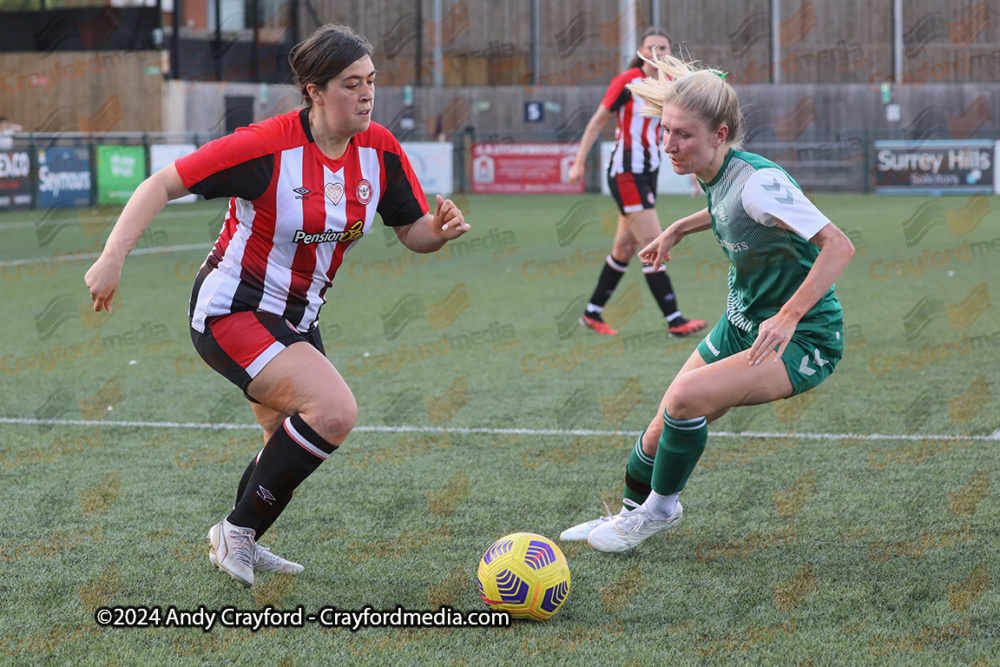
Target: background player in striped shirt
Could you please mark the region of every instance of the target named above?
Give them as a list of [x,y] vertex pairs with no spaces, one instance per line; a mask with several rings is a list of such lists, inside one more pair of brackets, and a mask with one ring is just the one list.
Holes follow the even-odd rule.
[[251,461],[240,481],[234,511],[209,530],[210,558],[219,568],[247,587],[253,584],[255,571],[301,572],[302,566],[278,557],[256,543],[291,499],[294,489],[343,442],[358,417],[356,400],[340,374],[326,358],[316,323],[328,289],[347,251],[371,230],[377,212],[410,251],[432,253],[470,229],[458,207],[438,195],[436,213],[430,214],[424,194],[399,143],[384,127],[371,122],[376,76],[370,43],[346,26],[323,25],[289,56],[304,109],[271,118],[209,143],[148,178],[130,198],[100,257],[85,277],[96,309],[109,308],[128,252],[167,201],[191,193],[230,198],[228,214],[219,238],[195,279],[189,311],[193,343],[205,362],[243,390],[264,433],[265,448]]
[[638,254],[644,265],[657,266],[670,259],[670,251],[685,235],[711,229],[731,264],[726,312],[679,372],[664,395],[657,414],[638,440],[627,464],[622,512],[567,529],[561,539],[585,539],[598,551],[626,551],[653,535],[676,526],[684,512],[678,498],[707,444],[707,425],[735,406],[763,404],[808,391],[828,377],[843,354],[843,314],[833,286],[855,252],[852,243],[810,201],[784,169],[757,155],[739,150],[741,119],[736,92],[719,71],[699,69],[668,55],[656,64],[662,76],[631,85],[633,93],[646,102],[645,114],[659,119],[664,129],[664,145],[676,174],[696,173],[708,195],[709,207],[674,223]]
[[[616,335],[616,331],[603,322],[602,312],[626,270],[631,257],[641,248],[657,237],[662,230],[655,209],[657,175],[660,162],[660,142],[663,132],[656,120],[641,115],[644,101],[633,96],[627,85],[655,75],[655,67],[636,56],[627,70],[613,79],[604,98],[588,124],[569,175],[571,182],[583,179],[586,158],[608,119],[614,117],[617,123],[616,139],[607,174],[608,184],[620,212],[614,243],[580,323],[601,334]],[[664,315],[670,334],[682,336],[704,329],[705,320],[687,320],[681,315],[669,276],[663,266],[643,268],[648,285]],[[648,60],[655,54],[669,54],[671,50],[669,38],[663,29],[651,26],[643,34],[640,52]]]

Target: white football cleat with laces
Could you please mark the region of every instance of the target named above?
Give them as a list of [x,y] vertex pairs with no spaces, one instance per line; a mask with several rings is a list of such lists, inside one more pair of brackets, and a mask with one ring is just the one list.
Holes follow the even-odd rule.
[[[274,572],[294,574],[300,573],[305,570],[303,565],[285,559],[272,553],[269,548],[256,544],[253,561],[253,572]],[[211,564],[217,567],[217,555],[219,524],[212,526],[209,533],[210,547],[209,556]]]
[[674,528],[681,520],[683,516],[683,508],[678,500],[672,515],[665,519],[654,518],[642,506],[624,516],[620,516],[595,528],[588,536],[587,541],[590,546],[599,551],[606,552],[623,552],[633,548],[651,536]]
[[572,527],[564,531],[560,534],[559,539],[565,541],[586,541],[593,529],[605,523],[613,520],[621,516],[627,516],[641,506],[630,499],[623,499],[623,503],[631,508],[630,509],[621,511],[618,515],[613,515],[607,503],[603,503],[605,510],[605,515],[593,520],[582,523]]
[[254,560],[257,547],[254,540],[254,533],[253,529],[236,526],[224,519],[209,530],[210,549],[209,560],[236,581],[248,588],[252,587],[254,582]]
[[302,565],[285,559],[272,553],[269,548],[257,544],[253,567],[255,572],[273,572],[293,574],[301,573],[304,569]]

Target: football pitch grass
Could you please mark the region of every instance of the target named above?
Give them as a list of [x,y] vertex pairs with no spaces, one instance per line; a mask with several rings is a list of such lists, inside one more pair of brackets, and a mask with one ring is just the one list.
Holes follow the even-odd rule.
[[[1000,384],[1000,321],[990,300],[1000,292],[998,198],[817,195],[816,204],[853,239],[858,252],[836,287],[845,312],[846,354],[831,377],[810,394],[771,405],[736,409],[710,427],[709,445],[683,496],[686,516],[678,528],[622,555],[601,554],[580,543],[562,543],[573,578],[568,601],[545,623],[516,622],[513,628],[330,629],[314,623],[295,630],[97,628],[93,610],[106,606],[306,609],[485,609],[475,585],[478,560],[496,538],[522,530],[556,538],[563,529],[601,514],[601,501],[619,498],[628,452],[697,340],[669,338],[634,259],[606,314],[621,336],[602,338],[573,324],[595,284],[614,227],[610,197],[460,197],[473,231],[437,255],[406,253],[379,222],[347,257],[322,309],[321,328],[329,357],[358,397],[359,425],[336,454],[306,481],[263,544],[306,567],[298,577],[261,575],[249,592],[208,564],[205,534],[230,509],[239,475],[263,442],[241,393],[200,362],[189,340],[186,313],[192,280],[221,223],[222,202],[168,206],[127,261],[114,315],[91,315],[83,276],[114,219],[107,210],[9,213],[0,216],[4,402],[0,464],[7,508],[0,519],[0,663],[34,664],[506,665],[511,664],[650,665],[988,665],[1000,657],[997,500],[989,493],[998,480],[996,387]],[[726,260],[710,232],[683,240],[668,267],[685,316],[718,321],[726,299]],[[705,205],[703,198],[663,197],[657,206],[664,225]]]

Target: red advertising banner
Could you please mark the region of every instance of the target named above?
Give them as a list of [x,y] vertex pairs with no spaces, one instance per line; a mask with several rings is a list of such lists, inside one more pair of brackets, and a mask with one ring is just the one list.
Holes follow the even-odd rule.
[[472,193],[583,193],[583,182],[571,183],[568,179],[568,174],[578,149],[578,144],[564,143],[473,143],[472,148]]

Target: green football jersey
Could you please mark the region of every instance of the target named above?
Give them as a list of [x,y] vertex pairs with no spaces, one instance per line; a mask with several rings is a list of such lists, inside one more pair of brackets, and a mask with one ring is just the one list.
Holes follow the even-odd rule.
[[[758,155],[730,149],[720,170],[710,182],[702,184],[708,195],[712,228],[718,243],[731,262],[728,277],[729,291],[726,316],[733,325],[744,331],[755,332],[761,322],[775,315],[803,283],[821,249],[808,241],[829,221],[803,193],[797,183],[778,165]],[[799,329],[823,328],[843,318],[833,286],[801,319]],[[775,219],[780,219],[791,231],[778,226]]]

